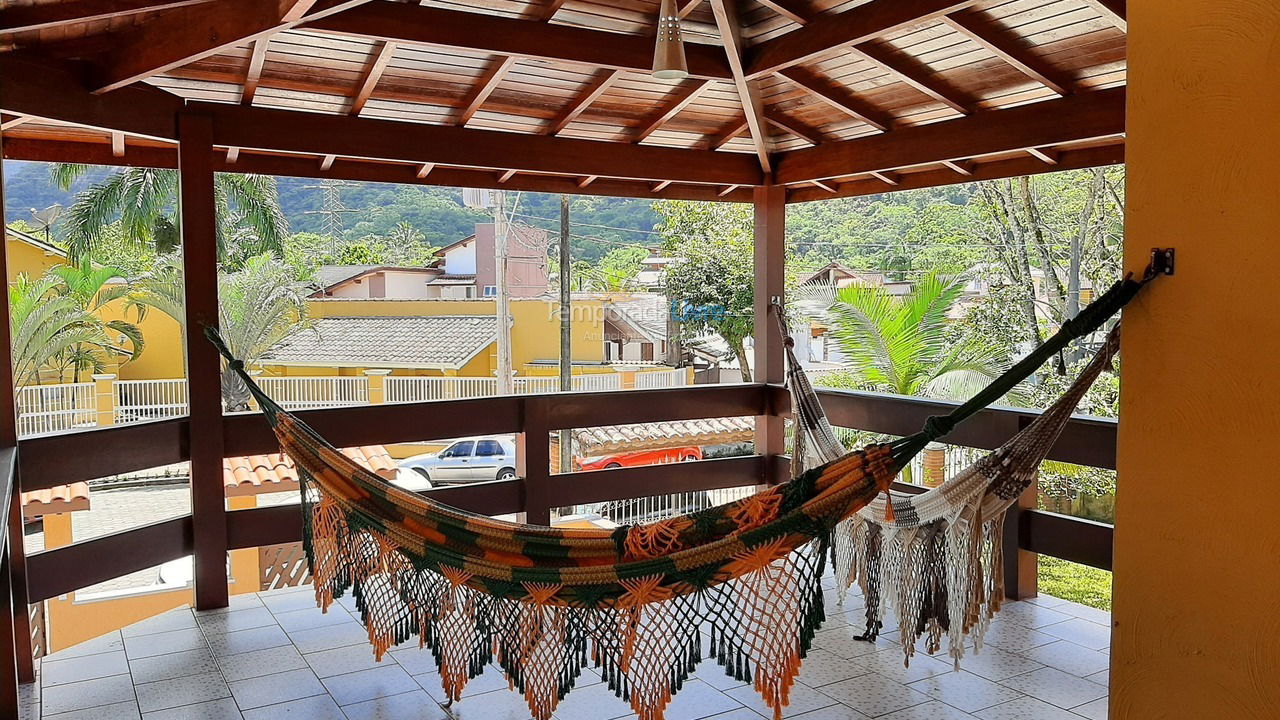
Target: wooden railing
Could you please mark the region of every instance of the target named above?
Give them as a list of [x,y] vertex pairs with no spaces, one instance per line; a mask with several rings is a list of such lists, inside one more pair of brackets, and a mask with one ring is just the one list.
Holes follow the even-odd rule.
[[[782,481],[787,478],[788,458],[754,455],[682,464],[551,474],[546,439],[552,430],[657,421],[788,414],[789,398],[782,387],[743,384],[629,391],[624,403],[615,392],[585,392],[349,407],[305,411],[298,414],[337,446],[409,442],[473,435],[518,432],[523,458],[520,479],[434,489],[427,492],[443,502],[490,515],[524,512],[530,522],[547,522],[552,508],[681,492],[702,491]],[[18,467],[23,490],[33,490],[187,460],[187,420],[181,418],[21,440]],[[25,560],[30,602],[36,602],[191,554],[197,545],[192,514],[35,554]],[[1111,526],[1030,509],[1011,512],[1011,551],[1038,552],[1110,570]],[[947,412],[953,403],[860,392],[822,391],[822,399],[835,425],[900,436],[919,430],[928,416]],[[278,506],[226,512],[226,533],[230,548],[249,548],[297,542],[302,534],[297,506]],[[1091,418],[1074,418],[1050,453],[1052,459],[1114,469],[1115,422]],[[1035,416],[1035,411],[998,409],[984,410],[946,438],[947,443],[994,449]],[[240,414],[223,418],[224,451],[228,456],[274,452],[276,443],[262,415]],[[1027,587],[1025,575],[1007,587]]]

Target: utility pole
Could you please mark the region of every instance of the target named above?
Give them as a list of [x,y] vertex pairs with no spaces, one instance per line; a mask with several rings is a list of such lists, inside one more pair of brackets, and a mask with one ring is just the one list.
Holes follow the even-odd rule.
[[[560,358],[560,391],[572,391],[571,350],[571,305],[569,196],[562,194],[560,200],[559,280]],[[561,472],[568,472],[572,470],[571,430],[561,428],[559,442]]]
[[508,280],[508,237],[509,229],[505,213],[505,192],[498,189],[495,193],[495,262],[497,303],[497,390],[500,395],[512,394],[514,390],[511,348],[511,325]]

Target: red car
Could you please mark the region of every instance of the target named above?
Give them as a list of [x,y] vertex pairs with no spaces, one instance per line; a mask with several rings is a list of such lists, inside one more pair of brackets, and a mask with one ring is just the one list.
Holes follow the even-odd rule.
[[619,453],[600,456],[580,457],[575,458],[575,463],[583,470],[595,470],[692,461],[703,459],[702,447],[690,446],[689,447],[649,450],[626,453]]

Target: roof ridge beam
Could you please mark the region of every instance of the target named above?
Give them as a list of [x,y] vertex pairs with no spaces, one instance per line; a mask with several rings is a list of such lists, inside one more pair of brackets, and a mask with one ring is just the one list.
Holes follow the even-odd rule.
[[[371,2],[335,15],[305,23],[308,30],[425,45],[588,65],[647,73],[652,70],[653,40],[651,36],[631,35],[558,24],[411,4],[384,2]],[[701,78],[730,79],[730,70],[719,48],[689,42],[685,48],[690,75]]]
[[781,154],[775,174],[776,183],[787,184],[895,170],[900,168],[962,160],[987,155],[1120,135],[1125,131],[1125,88],[1121,87],[1079,94],[930,124],[896,129],[893,133],[831,143]]
[[841,13],[824,15],[821,22],[813,23],[754,46],[748,54],[746,72],[748,77],[754,79],[815,59],[839,49],[874,39],[895,30],[919,24],[971,6],[978,0],[873,0]]

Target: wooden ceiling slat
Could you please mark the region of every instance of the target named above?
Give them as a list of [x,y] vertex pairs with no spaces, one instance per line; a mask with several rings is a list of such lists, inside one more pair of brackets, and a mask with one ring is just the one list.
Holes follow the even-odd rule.
[[780,157],[775,175],[778,182],[787,184],[816,179],[825,179],[934,163],[1020,149],[1048,146],[1064,142],[1117,135],[1124,132],[1124,89],[1114,89],[1082,94],[910,128],[900,128],[891,133],[795,151]]
[[892,124],[891,117],[858,97],[846,89],[827,80],[806,69],[793,67],[780,70],[779,75],[805,90],[817,99],[838,110],[881,131],[888,131]]
[[1043,61],[1009,35],[983,22],[981,18],[969,13],[957,13],[944,18],[944,22],[965,34],[1001,59],[1028,76],[1044,85],[1059,95],[1067,95],[1073,91],[1074,80]]
[[928,68],[909,56],[898,54],[891,54],[882,46],[872,43],[863,43],[854,47],[854,51],[858,52],[871,61],[891,72],[912,87],[961,114],[969,114],[974,100],[962,96],[954,89],[947,86],[935,76],[931,75]]
[[770,124],[805,141],[811,145],[819,145],[827,140],[819,129],[806,126],[802,123],[779,112],[770,110],[765,112],[765,120]]
[[286,0],[265,3],[260,0],[224,0],[164,12],[131,32],[123,34],[112,43],[112,50],[97,68],[96,90],[102,92],[117,89],[216,52],[223,48],[268,35],[297,22],[303,13],[312,18],[340,12],[367,0]]
[[1126,0],[1083,0],[1096,9],[1106,20],[1114,25],[1121,30],[1127,32],[1127,4]]
[[[432,7],[386,2],[370,2],[343,13],[307,24],[308,29],[408,43],[479,50],[494,54],[553,60],[648,73],[652,69],[653,41],[650,37],[609,32]],[[728,79],[731,75],[719,49],[687,43],[686,53],[690,74],[696,77]]]
[[0,34],[49,30],[66,26],[125,17],[203,3],[210,0],[73,0],[68,2],[59,2],[34,5],[15,5],[0,9]]
[[824,15],[821,22],[814,23],[755,46],[748,55],[747,76],[754,78],[812,60],[841,48],[875,39],[895,29],[912,25],[969,7],[976,0],[873,0],[840,13]]

